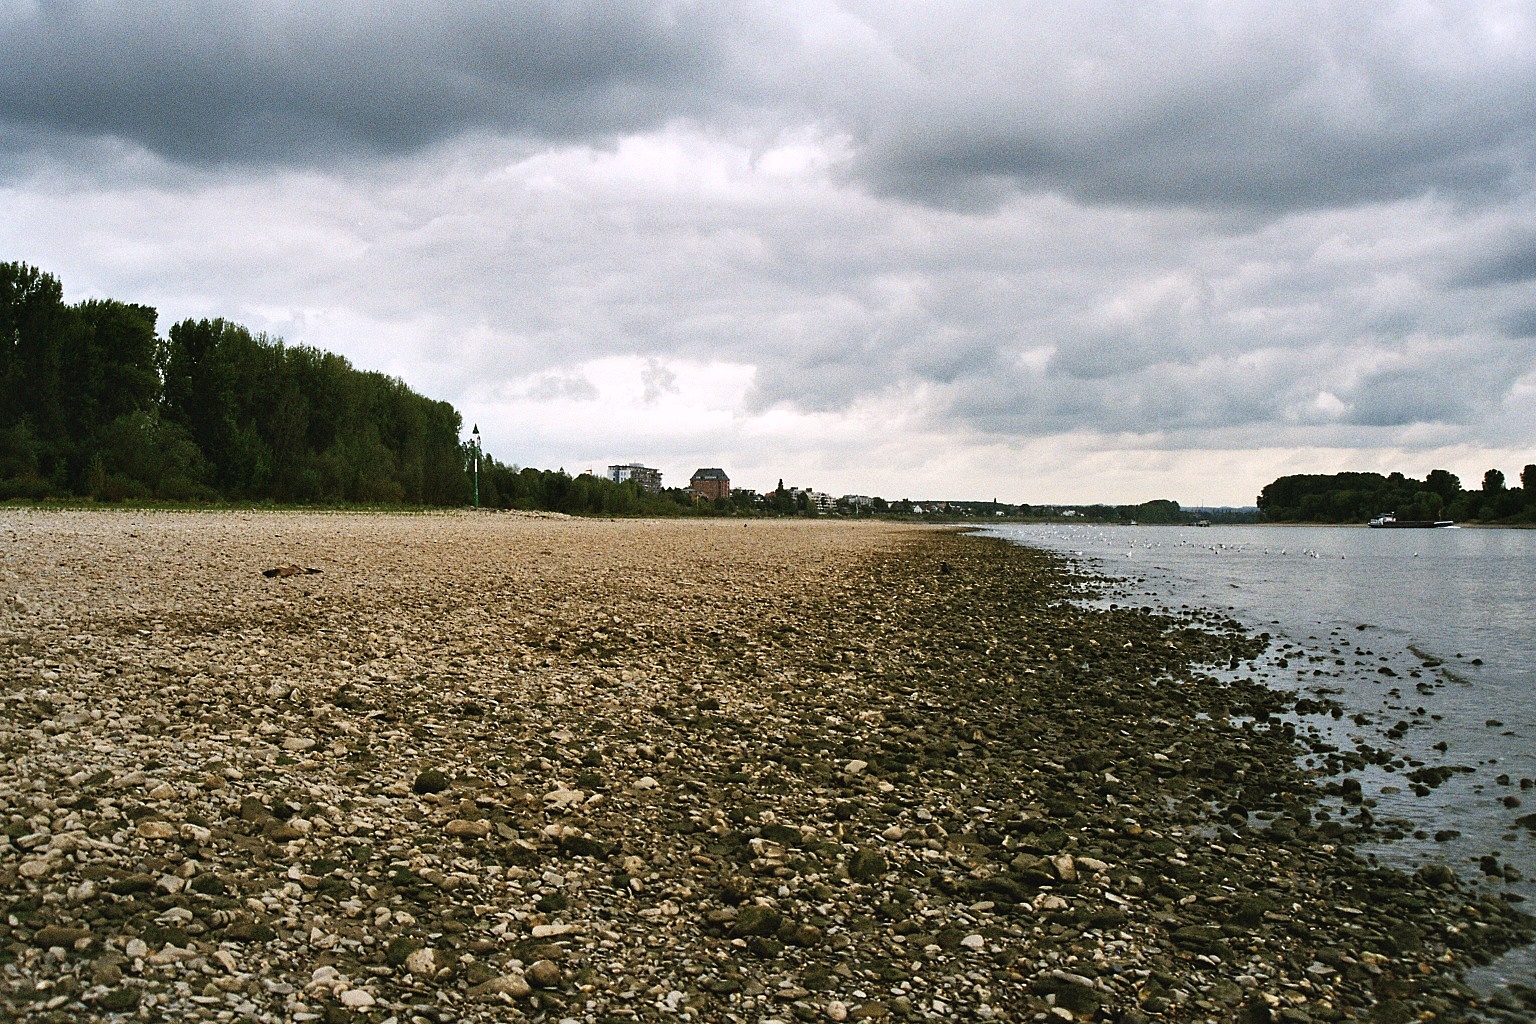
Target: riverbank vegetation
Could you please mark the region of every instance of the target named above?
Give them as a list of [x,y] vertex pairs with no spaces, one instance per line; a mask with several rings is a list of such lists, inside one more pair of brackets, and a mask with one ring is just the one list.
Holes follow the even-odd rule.
[[305,346],[291,346],[223,320],[184,320],[158,336],[156,309],[110,299],[65,305],[59,280],[23,263],[0,265],[0,498],[90,498],[98,500],[245,501],[451,505],[470,498],[458,414],[451,405],[420,396],[399,379],[356,369],[343,357]]
[[1480,489],[1466,490],[1456,475],[1441,469],[1431,471],[1422,481],[1398,473],[1382,474],[1350,472],[1327,475],[1294,475],[1281,477],[1265,487],[1256,500],[1265,520],[1273,522],[1360,523],[1383,513],[1394,513],[1402,520],[1445,520],[1516,524],[1536,522],[1536,465],[1526,465],[1519,475],[1520,486],[1510,487],[1502,470],[1490,469],[1484,475]]

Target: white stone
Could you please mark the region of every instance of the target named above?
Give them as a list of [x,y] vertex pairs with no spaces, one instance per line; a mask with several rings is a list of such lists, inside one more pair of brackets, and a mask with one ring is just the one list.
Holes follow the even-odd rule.
[[556,937],[574,934],[577,930],[575,926],[568,924],[542,924],[534,926],[531,930],[531,936],[536,939]]
[[863,760],[855,759],[846,763],[843,770],[847,775],[856,775],[865,771],[868,767],[868,762]]
[[976,950],[980,950],[984,948],[985,944],[985,940],[982,935],[973,933],[964,937],[961,941],[961,945],[969,949]]
[[437,971],[437,961],[435,949],[427,948],[414,950],[405,960],[405,966],[409,972],[422,978],[429,978]]
[[45,859],[37,859],[22,863],[17,870],[21,877],[34,880],[40,879],[52,872],[52,862]]
[[490,980],[472,991],[471,995],[496,997],[504,995],[516,999],[525,998],[531,994],[532,990],[530,985],[521,974],[511,974]]
[[212,832],[207,828],[189,823],[183,823],[180,828],[179,833],[182,839],[190,840],[205,846],[212,838]]
[[339,999],[343,1006],[354,1009],[366,1009],[375,1005],[375,998],[364,989],[348,989],[340,994]]
[[140,836],[147,839],[158,840],[169,839],[177,836],[177,828],[170,823],[162,820],[142,819],[137,826],[137,831]]

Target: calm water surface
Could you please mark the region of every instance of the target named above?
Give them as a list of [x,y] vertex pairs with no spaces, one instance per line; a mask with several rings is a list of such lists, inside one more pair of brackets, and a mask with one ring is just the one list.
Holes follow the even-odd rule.
[[[1396,823],[1404,838],[1367,849],[1381,861],[1410,869],[1430,859],[1448,862],[1463,879],[1528,900],[1525,909],[1536,912],[1536,831],[1516,821],[1536,812],[1536,531],[1491,529],[1403,530],[1315,527],[1125,527],[1030,525],[993,527],[984,532],[1064,553],[1123,581],[1111,599],[1166,608],[1188,605],[1218,610],[1276,639],[1258,668],[1272,685],[1335,699],[1349,712],[1343,720],[1308,719],[1344,751],[1361,741],[1419,763],[1469,768],[1421,799],[1400,775],[1376,767],[1358,775],[1379,823]],[[1514,952],[1472,979],[1481,989],[1505,979],[1536,985],[1536,948]]]

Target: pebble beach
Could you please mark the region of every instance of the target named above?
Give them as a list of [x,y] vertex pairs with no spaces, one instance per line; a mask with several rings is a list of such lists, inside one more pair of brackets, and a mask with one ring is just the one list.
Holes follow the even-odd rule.
[[1056,555],[952,531],[872,522],[761,520],[604,521],[496,513],[431,514],[3,510],[0,524],[0,1020],[341,1022],[998,1020],[1143,1021],[1531,1020],[1532,992],[1473,993],[1462,974],[1535,935],[1531,917],[1431,862],[1410,875],[1355,854],[1356,823],[1317,812],[1330,780],[1299,765],[1295,696],[1242,674],[1266,642],[1219,616],[1083,603],[1095,586]]

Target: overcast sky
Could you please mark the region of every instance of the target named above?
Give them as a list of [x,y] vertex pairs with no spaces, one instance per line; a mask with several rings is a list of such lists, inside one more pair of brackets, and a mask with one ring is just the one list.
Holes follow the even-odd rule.
[[214,315],[345,356],[455,405],[500,461],[573,471],[640,460],[681,485],[697,466],[722,466],[740,486],[788,484],[889,497],[1250,504],[1261,486],[1282,473],[1449,468],[1472,487],[1491,466],[1514,478],[1536,455],[1536,2],[815,2],[277,3],[0,1],[0,259],[21,259],[60,277],[70,300],[103,296],[156,305],[162,324]]

